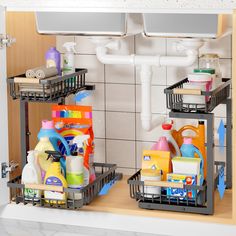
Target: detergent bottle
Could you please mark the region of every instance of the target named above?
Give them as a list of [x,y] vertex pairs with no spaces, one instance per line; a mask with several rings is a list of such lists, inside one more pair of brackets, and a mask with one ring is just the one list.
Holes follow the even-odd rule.
[[[42,122],[42,128],[41,128],[39,133],[38,134],[38,138],[40,141],[40,138],[44,137],[48,137],[53,146],[55,151],[59,151],[58,142],[59,140],[64,146],[66,151],[66,155],[70,156],[70,149],[68,144],[66,140],[59,134],[58,134],[54,128],[54,121],[44,120]],[[64,158],[61,158],[60,161],[65,175],[66,171],[66,162]],[[52,149],[47,149],[50,150]]]
[[[163,135],[161,136],[165,137],[168,142],[168,143],[169,149],[171,152],[171,157],[178,156],[182,155],[180,153],[179,147],[176,142],[172,135],[171,129],[172,131],[172,125],[174,124],[167,123],[163,123],[162,126],[163,131],[162,132]],[[153,145],[152,150],[159,150],[160,144],[158,142]],[[165,142],[165,141],[162,137],[162,139],[158,141],[161,141],[161,143]],[[161,145],[164,146],[166,150],[166,144]]]
[[60,53],[55,47],[51,47],[46,53],[45,57],[46,61],[46,67],[56,67],[59,75],[61,75],[61,57]]
[[[206,178],[207,170],[207,160],[205,142],[205,126],[204,121],[200,121],[199,120],[197,128],[196,126],[188,125],[182,127],[181,129],[177,130],[172,130],[172,134],[177,143],[179,147],[181,147],[183,143],[184,137],[191,137],[192,139],[192,144],[197,148],[198,148],[204,159],[204,178]],[[194,132],[194,135],[188,136],[183,136],[183,132],[185,131],[189,131],[189,130]]]
[[[25,166],[22,173],[22,181],[21,179],[22,184],[41,184],[41,172],[39,167],[37,164],[37,154],[36,156],[37,151],[33,150],[29,151],[28,152],[27,160],[28,162]],[[26,200],[30,200],[34,199],[34,201],[39,201],[41,196],[41,191],[39,190],[32,189],[28,188],[24,188],[24,195]]]
[[198,148],[195,147],[192,143],[192,138],[188,138],[186,136],[183,140],[183,143],[180,149],[182,156],[185,157],[195,158],[195,152],[201,160],[200,171],[201,176],[203,177],[204,175],[203,171],[204,167],[204,159],[201,153]]
[[55,150],[50,141],[48,137],[41,137],[39,140],[39,141],[35,148],[35,152],[36,150],[38,154],[37,157],[38,157],[38,161],[41,171],[42,182],[43,182],[45,175],[46,172],[51,164],[51,160],[47,160],[48,155],[44,152],[48,150],[55,151]]
[[160,137],[158,141],[152,146],[151,150],[167,151],[170,151],[170,148],[166,137],[165,136],[161,136],[163,137]]
[[[52,204],[64,204],[67,199],[67,193],[63,191],[63,188],[67,188],[68,186],[65,178],[61,172],[60,159],[64,157],[58,152],[56,151],[45,151],[48,155],[48,159],[52,158],[52,162],[47,172],[45,177],[44,184],[47,185],[54,186],[59,187],[60,190],[56,191],[54,188],[54,191],[52,186],[52,191],[46,190],[48,191],[44,191],[44,197],[47,199],[46,202]],[[54,199],[52,200],[49,199]]]
[[78,154],[83,156],[84,158],[84,186],[88,185],[89,183],[94,181],[96,178],[94,169],[92,161],[91,156],[86,157],[84,154],[85,153],[84,146],[85,146],[84,143],[86,143],[87,148],[89,148],[88,143],[87,144],[89,137],[90,139],[90,135],[78,135],[73,139],[73,143],[77,145]]
[[75,48],[76,44],[75,42],[67,42],[63,44],[63,46],[66,50],[66,52],[63,57],[63,73],[64,75],[74,73],[75,71],[74,53],[76,53],[76,52]]

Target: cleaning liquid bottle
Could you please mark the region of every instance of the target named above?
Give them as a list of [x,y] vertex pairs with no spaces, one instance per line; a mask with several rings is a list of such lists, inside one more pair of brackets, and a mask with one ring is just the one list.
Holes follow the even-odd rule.
[[201,153],[198,148],[195,147],[192,143],[192,138],[186,137],[185,137],[183,141],[183,143],[180,149],[182,156],[185,157],[195,158],[195,152],[198,155],[201,160],[200,171],[201,177],[203,177],[204,159]]
[[76,53],[76,52],[75,48],[76,44],[75,42],[67,42],[63,44],[63,46],[66,50],[66,52],[63,57],[63,74],[65,75],[70,74],[75,72],[75,64],[74,53]]
[[[54,123],[53,121],[43,120],[42,123],[42,128],[41,128],[39,133],[38,134],[38,139],[42,138],[43,137],[48,137],[53,146],[55,151],[59,151],[58,142],[59,141],[62,143],[65,148],[66,154],[68,157],[70,154],[70,150],[69,146],[67,142],[61,135],[57,133],[54,127]],[[60,158],[62,159],[60,160],[64,173],[66,173],[66,162],[64,158]],[[52,149],[47,149],[50,150]]]
[[[177,156],[181,156],[180,150],[179,147],[176,142],[172,135],[171,131],[172,129],[172,125],[174,124],[167,123],[163,123],[162,126],[162,136],[165,137],[168,142],[169,148],[171,152],[171,157]],[[159,147],[158,146],[158,143],[157,143],[153,145],[152,150],[159,150],[155,148]]]
[[87,145],[87,149],[88,147],[89,149],[87,141],[90,137],[90,135],[78,135],[73,139],[73,143],[77,145],[77,149],[79,154],[83,156],[84,156],[84,186],[88,185],[89,183],[94,181],[96,179],[95,172],[92,161],[94,160],[90,160],[89,161],[90,157],[86,158],[85,154],[84,145],[85,141]]
[[61,57],[60,53],[55,47],[51,47],[46,53],[45,57],[46,61],[46,67],[56,67],[59,75],[61,75]]
[[161,136],[163,137],[160,137],[158,141],[153,145],[151,149],[154,150],[166,151],[170,151],[170,148],[166,137],[165,136]]
[[52,151],[56,151],[55,150],[48,137],[40,137],[39,139],[39,143],[36,145],[35,150],[36,151],[38,152],[38,162],[41,169],[41,175],[42,181],[43,183],[44,179],[46,173],[48,169],[51,164],[51,159],[48,160],[47,157],[49,156],[44,152],[48,150]]
[[[28,152],[27,160],[28,162],[25,166],[22,173],[22,181],[21,179],[22,184],[41,184],[41,172],[39,167],[37,164],[37,151],[32,150]],[[39,201],[41,196],[41,191],[39,190],[32,189],[28,188],[24,188],[24,195],[26,200],[30,200]]]
[[66,180],[61,172],[60,159],[64,157],[58,152],[56,151],[45,151],[48,155],[48,159],[52,158],[52,162],[47,172],[45,177],[44,184],[47,185],[59,187],[60,190],[58,191],[54,189],[54,191],[44,191],[44,197],[47,199],[54,199],[52,200],[46,200],[47,203],[54,204],[64,204],[67,199],[67,193],[63,191],[63,188],[67,188],[68,186]]

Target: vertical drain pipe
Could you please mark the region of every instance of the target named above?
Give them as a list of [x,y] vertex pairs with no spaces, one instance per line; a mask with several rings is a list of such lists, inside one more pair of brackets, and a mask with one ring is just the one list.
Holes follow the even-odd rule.
[[152,67],[149,65],[145,65],[145,64],[141,66],[140,79],[141,77],[141,116],[142,126],[145,131],[150,131],[159,125],[164,122],[165,117],[162,115],[155,119],[153,119],[152,110],[152,84]]

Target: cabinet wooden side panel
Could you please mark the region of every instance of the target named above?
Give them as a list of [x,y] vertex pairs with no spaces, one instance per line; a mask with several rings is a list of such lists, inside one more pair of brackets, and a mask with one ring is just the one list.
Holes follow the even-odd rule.
[[[51,36],[39,35],[36,30],[35,24],[34,13],[18,12],[7,12],[7,33],[16,39],[16,43],[7,49],[7,71],[8,77],[14,76],[25,73],[27,69],[36,67],[45,64],[44,55],[48,48],[56,45],[56,36]],[[21,163],[20,148],[20,118],[19,101],[14,101],[9,97],[8,101],[9,111],[9,132],[10,154],[10,159]],[[31,147],[34,147],[36,140],[36,135],[40,127],[42,118],[50,118],[51,114],[51,106],[47,104],[30,104],[29,109],[30,130],[32,134],[30,138]],[[16,174],[19,174],[19,170]]]
[[232,199],[233,207],[232,211],[233,215],[233,220],[236,225],[236,158],[236,115],[235,117],[236,111],[236,103],[235,105],[236,97],[236,11],[235,9],[233,16],[233,31],[232,50],[232,96],[232,110],[233,122],[232,141],[233,151],[232,156],[233,161],[232,165],[233,169],[233,180],[232,178],[233,184],[233,188],[232,195],[233,193]]

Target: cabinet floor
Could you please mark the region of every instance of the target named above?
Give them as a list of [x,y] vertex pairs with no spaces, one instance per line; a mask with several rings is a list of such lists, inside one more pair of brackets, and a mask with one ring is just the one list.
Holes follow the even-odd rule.
[[101,229],[85,227],[70,226],[64,225],[51,224],[35,222],[23,221],[16,220],[0,219],[0,236],[33,236],[31,235],[38,236],[94,236],[154,236],[154,234],[146,234],[142,233],[113,230]]

